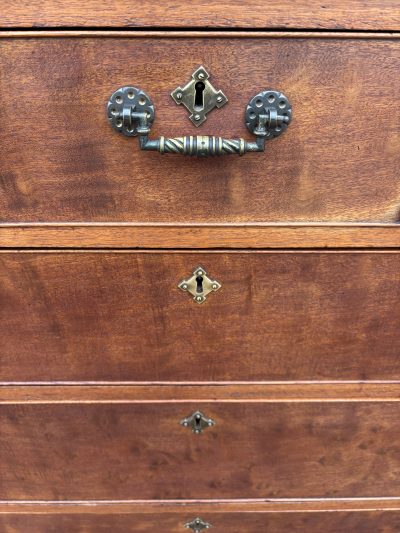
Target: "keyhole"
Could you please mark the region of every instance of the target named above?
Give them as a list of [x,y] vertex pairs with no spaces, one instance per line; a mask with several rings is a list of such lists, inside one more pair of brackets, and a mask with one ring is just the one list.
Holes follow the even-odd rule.
[[200,275],[196,277],[196,281],[197,285],[196,290],[197,293],[203,293],[203,276],[200,276]]
[[201,429],[201,417],[200,415],[196,415],[195,420],[195,428],[197,431]]
[[195,84],[195,99],[194,106],[195,110],[202,110],[204,107],[204,97],[203,93],[205,89],[205,85],[203,82],[199,81]]

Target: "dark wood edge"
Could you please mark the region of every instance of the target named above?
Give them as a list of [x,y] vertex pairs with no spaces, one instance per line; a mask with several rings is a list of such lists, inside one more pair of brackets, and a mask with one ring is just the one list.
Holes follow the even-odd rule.
[[288,499],[260,500],[173,500],[109,501],[0,501],[0,514],[124,514],[183,513],[203,513],[209,515],[215,513],[276,513],[299,512],[349,512],[400,511],[400,498],[356,498],[352,499],[314,499],[292,500]]
[[396,224],[357,225],[351,224],[289,224],[285,225],[279,224],[207,225],[203,224],[183,225],[139,224],[81,224],[77,223],[65,224],[47,223],[49,224],[0,224],[0,248],[45,248],[49,247],[68,248],[183,248],[199,249],[220,248],[254,248],[258,249],[293,248],[392,248],[400,247],[400,225]]
[[400,402],[400,381],[394,382],[317,382],[223,383],[204,384],[182,383],[138,383],[134,384],[118,383],[82,383],[74,382],[58,384],[37,383],[33,384],[21,383],[0,383],[0,404],[69,404],[100,403],[104,404],[119,403],[208,403],[219,402],[234,403],[238,402],[271,403],[349,402]]
[[162,38],[311,38],[334,39],[398,39],[400,35],[399,31],[389,32],[327,31],[301,31],[297,30],[279,31],[223,31],[213,30],[200,31],[190,30],[188,31],[180,30],[74,30],[4,30],[0,32],[0,38],[43,38],[78,37],[82,38],[86,37],[119,38],[145,38],[149,37]]

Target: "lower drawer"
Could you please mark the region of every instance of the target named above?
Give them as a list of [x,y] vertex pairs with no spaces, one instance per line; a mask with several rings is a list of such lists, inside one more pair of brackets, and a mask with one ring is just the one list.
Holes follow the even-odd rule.
[[[11,252],[0,253],[0,381],[179,381],[358,380],[397,379],[400,374],[400,253],[396,252],[131,252]],[[199,264],[223,286],[209,297],[199,306],[190,295],[178,289],[178,282],[188,278]]]
[[[400,529],[400,510],[395,511],[337,512],[293,512],[219,513],[212,512],[204,516],[204,521],[211,525],[210,531],[217,533],[322,533],[397,533]],[[132,532],[145,533],[183,533],[193,531],[185,528],[185,524],[198,517],[197,515],[186,511],[179,512],[126,515],[108,514],[39,515],[35,514],[13,515],[0,515],[0,530],[4,533],[126,533]]]
[[[363,402],[343,401],[303,403],[299,400],[285,403],[262,401],[144,402],[109,404],[12,404],[0,406],[0,500],[121,500],[293,498],[330,498],[400,496],[400,449],[399,434],[400,402]],[[198,409],[216,423],[197,435],[179,423]]]

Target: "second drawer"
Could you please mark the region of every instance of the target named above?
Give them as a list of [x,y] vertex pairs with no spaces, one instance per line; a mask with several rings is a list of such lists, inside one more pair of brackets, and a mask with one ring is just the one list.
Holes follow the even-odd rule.
[[[395,252],[113,252],[5,252],[0,254],[0,381],[102,380],[109,381],[244,381],[248,380],[393,379],[400,373],[400,285],[399,280],[400,254]],[[180,281],[190,278],[195,268],[201,265],[222,287],[200,305],[178,287]]]

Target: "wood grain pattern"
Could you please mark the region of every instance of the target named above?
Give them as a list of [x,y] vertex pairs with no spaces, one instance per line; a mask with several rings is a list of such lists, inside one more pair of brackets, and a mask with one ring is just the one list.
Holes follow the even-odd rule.
[[400,489],[400,448],[398,437],[399,403],[343,403],[283,404],[249,403],[221,404],[213,402],[201,405],[201,410],[216,421],[216,425],[198,436],[180,425],[179,421],[198,409],[197,403],[161,404],[79,405],[3,405],[0,409],[0,457],[1,473],[0,496],[1,500],[81,500],[176,499],[374,497],[380,494],[396,497]]
[[[4,533],[72,533],[182,531],[184,523],[200,514],[220,532],[259,532],[394,533],[400,530],[400,501],[376,496],[399,496],[400,448],[397,444],[400,394],[398,357],[400,316],[398,281],[400,255],[396,252],[179,252],[174,248],[399,247],[400,206],[398,171],[400,162],[399,111],[400,35],[193,33],[44,33],[0,34],[0,247],[170,247],[171,252],[17,251],[0,253],[0,524]],[[287,135],[268,145],[266,155],[221,161],[168,158],[139,153],[136,141],[118,138],[107,126],[103,105],[114,88],[129,83],[141,86],[154,98],[158,115],[153,135],[195,133],[183,111],[175,107],[167,94],[202,62],[210,69],[216,86],[229,89],[229,106],[211,116],[201,134],[244,135],[243,107],[251,95],[269,84],[286,92],[294,105],[295,119]],[[123,0],[111,7],[103,0],[78,5],[75,0],[7,4],[0,0],[0,26],[179,26],[289,28],[400,29],[400,13],[393,0],[377,3],[360,0],[317,6],[306,0],[291,5],[254,3],[249,11],[233,0],[227,3],[152,5],[147,1],[135,10]],[[200,263],[223,284],[223,290],[199,307],[175,287]],[[199,408],[218,423],[198,438],[179,425],[179,420]]]
[[[12,252],[0,254],[0,373],[2,381],[102,380],[109,381],[159,381],[338,380],[398,379],[399,372],[400,285],[398,281],[400,255],[395,252],[175,252],[77,252]],[[190,275],[199,264],[223,285],[221,289],[200,306],[176,287],[179,282]]]
[[107,224],[90,225],[80,224],[59,224],[18,225],[0,224],[0,247],[7,248],[143,248],[183,249],[242,248],[264,249],[285,248],[379,248],[400,247],[400,226],[395,224],[369,225],[344,224],[340,225],[302,224],[290,224],[198,225],[167,225],[141,224],[137,225]]
[[[394,533],[400,529],[400,512],[364,512],[324,513],[289,513],[283,514],[245,513],[240,515],[234,514],[214,513],[204,518],[209,520],[215,530],[222,533],[259,533],[263,531],[270,533],[285,533],[289,532],[304,533],[316,532],[335,533],[342,531],[349,533],[375,533],[379,532]],[[151,533],[161,530],[170,533],[182,533],[184,523],[196,517],[183,511],[179,513],[166,515],[165,514],[120,516],[116,515],[64,515],[50,516],[36,515],[0,516],[0,527],[3,533],[62,533],[126,533],[130,532]]]
[[0,501],[0,515],[34,514],[69,515],[90,515],[161,514],[165,515],[186,512],[208,516],[218,513],[228,514],[259,513],[271,514],[292,512],[297,513],[314,513],[373,512],[400,511],[400,497],[370,497],[366,498],[316,498],[289,499],[285,498],[251,499],[228,499],[218,500],[212,499],[180,500],[73,500],[66,501],[58,500],[18,500]]
[[244,8],[242,3],[236,0],[215,1],[195,0],[189,3],[184,0],[168,1],[162,4],[145,0],[136,8],[127,0],[112,3],[107,0],[87,0],[83,3],[76,0],[67,0],[61,3],[56,0],[35,0],[11,1],[1,0],[0,5],[1,18],[0,27],[57,27],[61,26],[80,27],[189,27],[284,28],[311,28],[380,30],[400,30],[400,15],[398,2],[394,0],[330,0],[323,3],[312,0],[297,0],[296,2],[271,0],[267,4],[262,0],[254,0]]
[[295,382],[245,383],[241,382],[229,383],[148,383],[134,384],[105,382],[89,383],[70,382],[61,384],[47,383],[29,384],[25,383],[13,384],[2,382],[0,386],[0,404],[12,404],[97,403],[151,403],[186,402],[190,401],[201,403],[213,401],[230,403],[239,402],[291,403],[328,402],[381,402],[385,401],[400,402],[400,382],[342,382],[338,383],[322,382]]
[[[396,37],[381,39],[240,38],[135,38],[5,38],[0,41],[0,70],[8,75],[2,77],[0,92],[2,128],[0,134],[0,212],[2,222],[79,221],[182,222],[219,222],[310,221],[397,222],[399,218],[398,170],[400,166],[399,110],[400,42]],[[195,67],[202,62],[211,71],[214,84],[227,92],[230,104],[210,115],[200,133],[206,134],[248,136],[243,119],[244,108],[250,97],[268,86],[283,90],[293,103],[294,121],[287,133],[269,144],[265,154],[213,159],[186,158],[139,152],[136,139],[121,138],[109,127],[105,115],[106,100],[117,87],[129,83],[141,86],[154,100],[157,112],[153,135],[198,134],[184,110],[176,106],[169,94],[178,84],[186,81]],[[24,127],[15,127],[15,116],[24,116]]]
[[57,39],[61,37],[79,38],[83,37],[120,38],[153,38],[162,39],[181,38],[185,39],[189,38],[236,39],[248,38],[257,39],[272,39],[276,38],[295,39],[305,38],[316,39],[330,39],[351,40],[355,39],[370,40],[387,40],[399,39],[399,31],[354,31],[324,30],[320,31],[312,30],[256,30],[213,30],[201,29],[193,30],[189,29],[183,30],[151,30],[142,28],[138,30],[130,29],[126,30],[96,29],[49,29],[31,30],[27,29],[21,30],[3,30],[0,34],[0,39],[19,38],[53,38]]

